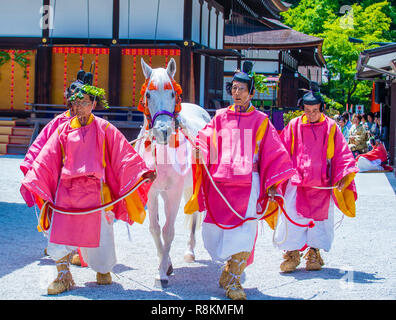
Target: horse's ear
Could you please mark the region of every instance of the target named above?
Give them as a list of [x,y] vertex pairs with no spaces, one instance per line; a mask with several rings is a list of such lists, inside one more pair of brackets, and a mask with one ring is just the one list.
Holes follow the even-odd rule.
[[141,62],[142,68],[143,73],[146,79],[149,79],[151,77],[152,69],[148,64],[146,64],[143,58],[141,58]]
[[168,63],[167,68],[167,72],[169,76],[173,79],[175,75],[176,71],[176,63],[174,59],[172,57]]

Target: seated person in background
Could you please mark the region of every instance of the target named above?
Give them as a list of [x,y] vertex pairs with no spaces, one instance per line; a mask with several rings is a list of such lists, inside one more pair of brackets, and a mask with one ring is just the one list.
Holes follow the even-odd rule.
[[352,123],[350,121],[350,114],[348,112],[344,112],[342,115],[342,117],[343,117],[346,124],[347,129],[350,130],[352,126]]
[[361,123],[362,116],[358,114],[354,114],[352,118],[352,126],[349,132],[349,136],[348,145],[355,157],[359,154],[367,152],[368,150],[367,146],[368,134]]
[[338,116],[337,119],[337,124],[338,124],[343,135],[347,142],[349,139],[349,131],[346,125],[347,122],[346,121],[344,117],[340,116]]
[[380,136],[380,117],[379,113],[376,113],[374,116],[374,123],[370,130],[370,136],[376,138],[374,139],[378,139]]
[[372,146],[372,150],[366,153],[358,155],[356,159],[357,161],[357,165],[361,173],[362,172],[376,170],[380,171],[385,170],[391,170],[392,172],[392,167],[386,165],[387,159],[387,152],[384,146],[379,139],[375,139],[372,137],[368,140]]
[[370,111],[367,115],[367,120],[365,124],[365,129],[369,132],[374,125],[374,114],[371,112]]

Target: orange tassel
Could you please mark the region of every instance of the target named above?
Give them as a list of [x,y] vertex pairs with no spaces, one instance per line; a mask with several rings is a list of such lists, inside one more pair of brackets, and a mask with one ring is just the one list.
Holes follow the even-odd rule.
[[178,130],[170,136],[169,147],[172,148],[178,148],[180,146],[180,142],[178,132]]
[[145,149],[150,149],[151,147],[151,141],[147,139],[145,142]]

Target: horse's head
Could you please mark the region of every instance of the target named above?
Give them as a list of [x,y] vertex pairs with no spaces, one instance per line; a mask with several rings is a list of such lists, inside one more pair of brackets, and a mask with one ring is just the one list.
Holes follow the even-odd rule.
[[180,100],[181,88],[173,79],[176,72],[176,62],[172,57],[167,65],[167,69],[161,68],[152,69],[142,58],[141,62],[143,73],[146,79],[141,91],[141,100],[139,106],[145,114],[157,143],[164,144],[168,144],[170,136],[174,130],[174,119],[180,110]]

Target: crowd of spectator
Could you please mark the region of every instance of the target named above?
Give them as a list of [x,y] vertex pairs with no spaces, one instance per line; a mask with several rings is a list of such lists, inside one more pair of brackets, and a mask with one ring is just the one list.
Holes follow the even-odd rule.
[[[374,113],[370,112],[366,114],[360,114],[356,113],[352,114],[345,112],[341,115],[336,116],[336,121],[344,137],[348,143],[348,145],[354,156],[357,160],[362,154],[363,158],[368,153],[376,154],[376,150],[381,144],[381,150],[386,153],[388,149],[389,143],[387,138],[388,128],[381,125],[381,118],[379,112]],[[381,159],[381,162],[384,166],[387,162],[387,159]],[[382,154],[381,158],[383,158]]]

